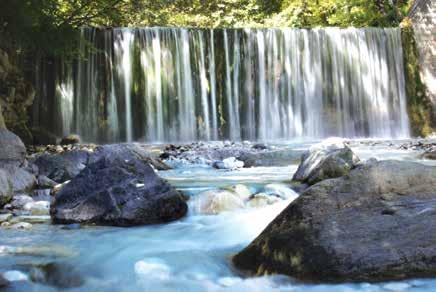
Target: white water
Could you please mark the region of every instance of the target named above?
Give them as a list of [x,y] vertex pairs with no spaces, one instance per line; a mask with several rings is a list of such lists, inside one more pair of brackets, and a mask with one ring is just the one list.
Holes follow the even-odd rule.
[[80,46],[86,58],[78,63],[77,74],[64,74],[63,82],[74,86],[73,102],[62,106],[60,113],[63,117],[63,128],[82,134],[89,141],[122,141],[143,140],[153,142],[230,139],[235,140],[262,140],[323,138],[328,136],[400,138],[409,136],[409,122],[407,114],[400,29],[391,28],[342,29],[336,28],[314,29],[271,29],[203,30],[167,28],[119,28],[104,30],[88,28],[82,30],[83,39],[96,46],[99,51],[92,51],[84,43]]
[[131,95],[132,87],[132,59],[133,53],[134,33],[132,30],[124,28],[115,28],[114,31],[114,55],[116,56],[115,60],[117,65],[117,71],[122,81],[123,81],[125,110],[125,129],[126,133],[125,136],[127,142],[131,142],[133,140],[132,113],[132,99]]

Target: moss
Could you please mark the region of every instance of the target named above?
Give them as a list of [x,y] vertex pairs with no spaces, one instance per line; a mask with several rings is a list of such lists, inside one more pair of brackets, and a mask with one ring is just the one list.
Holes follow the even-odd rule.
[[432,108],[430,100],[427,95],[427,91],[425,86],[421,79],[420,71],[419,57],[413,30],[410,21],[404,21],[402,28],[402,39],[403,45],[404,65],[406,86],[406,90],[408,105],[408,109],[411,125],[412,135],[417,136],[426,137],[436,130],[436,125],[435,121],[432,121]]

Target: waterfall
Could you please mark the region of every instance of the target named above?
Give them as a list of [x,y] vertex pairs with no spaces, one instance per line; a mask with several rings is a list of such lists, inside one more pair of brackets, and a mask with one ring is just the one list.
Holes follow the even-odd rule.
[[[94,142],[139,141],[156,142],[231,139],[236,140],[281,140],[322,138],[330,136],[398,138],[409,137],[409,131],[400,29],[394,28],[381,28],[267,29],[218,29],[214,30],[173,28],[118,28],[110,29],[82,28],[81,33],[82,41],[80,47],[82,57],[72,65],[61,64],[55,74],[56,86],[54,98],[59,106],[57,115],[61,116],[61,125],[48,129],[61,134],[76,132],[86,140]],[[32,112],[42,116],[41,106]],[[46,83],[50,84],[48,75]]]

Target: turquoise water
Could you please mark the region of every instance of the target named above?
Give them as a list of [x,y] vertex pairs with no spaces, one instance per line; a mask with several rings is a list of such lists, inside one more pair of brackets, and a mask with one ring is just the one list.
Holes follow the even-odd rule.
[[[182,220],[165,225],[128,228],[100,227],[87,227],[76,230],[63,230],[62,226],[36,225],[29,231],[19,231],[0,229],[0,272],[19,271],[26,277],[25,265],[52,262],[67,264],[85,280],[83,285],[70,291],[332,291],[436,291],[436,280],[421,280],[417,279],[399,282],[372,284],[366,283],[334,285],[318,285],[301,283],[289,277],[279,276],[248,278],[234,270],[230,262],[231,256],[245,247],[261,232],[274,217],[290,203],[290,199],[262,208],[248,208],[216,215],[203,215],[192,211]],[[298,165],[292,165],[285,167],[254,168],[235,171],[216,170],[208,167],[187,167],[158,173],[175,186],[192,196],[196,196],[202,191],[241,183],[247,185],[254,192],[262,191],[264,185],[269,184],[287,183]],[[358,147],[354,149],[363,159],[372,156],[388,159],[392,158],[416,160],[416,153],[409,151],[393,151],[384,147]],[[15,282],[15,291],[59,291],[55,288],[29,282]]]

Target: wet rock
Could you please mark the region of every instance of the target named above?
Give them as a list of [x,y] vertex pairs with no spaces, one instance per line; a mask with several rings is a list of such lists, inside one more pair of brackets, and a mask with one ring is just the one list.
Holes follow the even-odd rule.
[[434,150],[428,151],[423,154],[422,157],[423,159],[436,160],[436,149]]
[[245,185],[241,184],[236,184],[238,185],[229,186],[225,188],[227,190],[233,193],[237,196],[242,200],[245,201],[249,199],[251,197],[252,193],[249,188]]
[[9,286],[9,281],[3,277],[4,276],[0,274],[0,289],[5,288]]
[[35,202],[34,201],[33,198],[27,195],[15,195],[10,205],[12,209],[23,209],[26,204]]
[[32,228],[32,224],[27,222],[18,222],[20,223],[16,223],[9,226],[8,228],[13,229],[24,230],[28,230]]
[[81,139],[79,135],[71,134],[61,139],[60,144],[61,145],[66,145],[77,144],[81,143]]
[[51,189],[55,187],[58,183],[54,181],[46,176],[42,175],[37,176],[38,188],[43,189]]
[[49,215],[50,203],[51,202],[45,201],[39,201],[35,202],[29,202],[24,205],[23,209],[30,212],[31,215]]
[[301,162],[296,172],[293,177],[293,180],[312,185],[320,181],[331,178],[336,178],[347,174],[350,170],[356,166],[360,159],[355,155],[351,149],[342,142],[335,140],[331,141],[327,140],[319,144],[312,146],[309,151],[302,156]]
[[255,144],[251,147],[254,149],[259,150],[264,150],[268,149],[268,146],[264,144],[258,143],[260,144]]
[[229,211],[234,211],[239,209],[244,208],[244,202],[234,193],[229,191],[223,190],[209,190],[201,193],[194,197],[191,201],[192,206],[197,213],[204,214],[213,215]]
[[61,154],[51,154],[45,153],[38,156],[34,162],[34,164],[38,166],[40,175],[45,176],[54,181],[58,183],[62,183],[66,181],[70,180],[76,176],[87,166],[88,160],[90,154],[86,151],[80,151],[73,151],[65,152]]
[[81,275],[77,272],[73,266],[64,263],[52,262],[54,263],[49,263],[31,266],[29,273],[31,281],[42,284],[64,289],[71,288],[76,288],[81,286],[84,284],[84,280]]
[[244,166],[244,162],[238,160],[234,157],[231,157],[227,158],[222,161],[218,161],[213,164],[213,168],[214,167],[218,169],[222,169],[233,170],[241,168],[245,167]]
[[259,167],[282,166],[287,166],[298,162],[301,158],[303,151],[298,150],[284,149],[269,151],[261,152],[245,152],[240,155],[238,159],[244,162],[244,167],[248,168],[253,167]]
[[51,219],[51,217],[47,215],[22,215],[20,216],[16,216],[11,219],[9,223],[13,224],[15,223],[19,223],[23,222],[33,224],[45,224],[50,223]]
[[5,213],[7,214],[0,214],[0,224],[8,221],[13,217],[13,215],[9,213]]
[[269,184],[264,187],[264,188],[263,192],[268,195],[273,196],[275,196],[284,199],[294,199],[299,196],[298,195],[291,187],[284,184]]
[[382,281],[416,277],[434,276],[436,268],[436,249],[433,244],[436,240],[436,168],[412,162],[370,160],[366,164],[358,166],[347,175],[340,178],[325,180],[309,188],[296,200],[292,203],[246,248],[233,258],[233,262],[239,268],[257,274],[285,274],[306,280],[323,281]]
[[48,258],[57,257],[72,257],[77,256],[77,253],[63,246],[54,245],[40,246],[25,246],[17,247],[2,245],[0,245],[0,255],[20,255],[24,256],[45,257],[50,257]]
[[113,159],[103,158],[87,167],[57,194],[51,208],[51,215],[54,223],[60,224],[81,223],[93,223],[103,225],[128,226],[169,222],[183,217],[187,211],[187,205],[182,195],[163,180],[157,176],[147,162],[140,160],[127,161],[114,157]]
[[259,208],[274,204],[280,201],[280,200],[278,197],[265,194],[266,193],[260,193],[255,195],[247,202],[247,206],[253,208]]
[[154,153],[145,145],[134,143],[122,144],[104,145],[99,147],[95,150],[95,154],[90,157],[90,164],[97,161],[104,157],[112,159],[116,157],[120,159],[130,161],[139,159],[147,162],[157,170],[168,170],[172,168],[166,164],[157,157],[158,153]]

